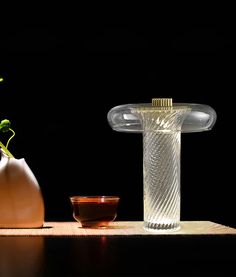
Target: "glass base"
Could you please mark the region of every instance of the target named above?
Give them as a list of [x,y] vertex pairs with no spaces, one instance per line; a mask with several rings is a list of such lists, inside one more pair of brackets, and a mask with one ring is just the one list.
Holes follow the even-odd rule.
[[148,222],[144,222],[143,228],[148,231],[152,232],[169,231],[176,231],[180,229],[180,225],[179,223],[167,224],[152,223]]

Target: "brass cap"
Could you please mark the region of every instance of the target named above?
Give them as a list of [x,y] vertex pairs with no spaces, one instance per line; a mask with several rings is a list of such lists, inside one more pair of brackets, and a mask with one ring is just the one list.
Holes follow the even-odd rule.
[[152,101],[152,106],[157,107],[172,107],[172,98],[153,98]]

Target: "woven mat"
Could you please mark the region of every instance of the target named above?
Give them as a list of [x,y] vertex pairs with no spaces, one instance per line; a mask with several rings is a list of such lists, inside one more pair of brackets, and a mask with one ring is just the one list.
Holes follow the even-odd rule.
[[87,236],[96,235],[100,236],[107,235],[204,235],[227,234],[236,234],[236,229],[219,224],[209,221],[182,221],[180,230],[176,231],[160,231],[154,232],[146,231],[143,227],[143,221],[116,221],[112,222],[108,228],[104,229],[81,228],[77,222],[46,222],[42,228],[30,229],[0,229],[0,236]]

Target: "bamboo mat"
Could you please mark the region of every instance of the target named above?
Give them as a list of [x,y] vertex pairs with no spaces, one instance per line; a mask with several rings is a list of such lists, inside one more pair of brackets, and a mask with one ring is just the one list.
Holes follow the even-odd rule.
[[129,235],[195,235],[215,235],[236,234],[236,229],[231,227],[226,226],[216,223],[209,221],[181,221],[181,228],[177,231],[163,231],[151,232],[144,229],[142,221],[113,221],[108,228],[104,229],[81,228],[78,222],[46,222],[42,228],[28,229],[0,229],[0,236],[100,236],[109,235],[107,236],[122,235],[126,236]]

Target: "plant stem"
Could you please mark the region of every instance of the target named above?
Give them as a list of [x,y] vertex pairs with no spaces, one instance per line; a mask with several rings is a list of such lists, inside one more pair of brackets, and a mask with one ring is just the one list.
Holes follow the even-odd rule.
[[8,140],[6,146],[7,149],[8,147],[9,143],[11,139],[15,136],[15,134],[14,129],[13,131],[10,127],[9,129],[13,134],[12,135]]
[[3,150],[9,157],[14,158],[14,157],[8,149],[3,145],[1,141],[0,142],[0,146]]

